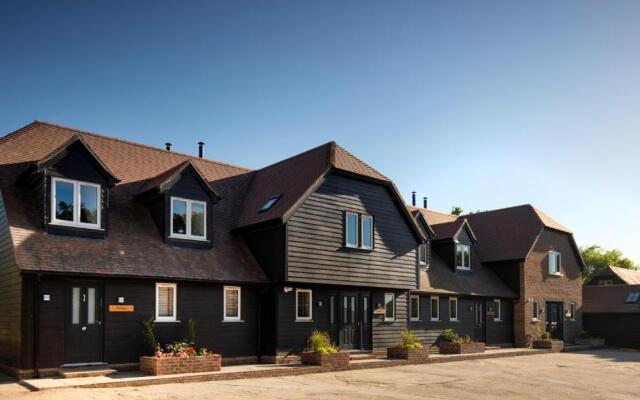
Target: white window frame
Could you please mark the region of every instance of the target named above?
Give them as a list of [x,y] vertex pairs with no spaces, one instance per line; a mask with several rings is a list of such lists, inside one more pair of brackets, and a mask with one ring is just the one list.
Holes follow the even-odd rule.
[[494,299],[494,308],[495,306],[494,315],[494,320],[495,322],[499,322],[502,321],[501,306],[501,300],[499,299]]
[[[194,200],[178,197],[173,197],[172,195],[170,202],[170,232],[169,237],[172,238],[184,239],[202,241],[207,241],[207,203],[203,201]],[[173,233],[173,216],[174,202],[176,201],[181,201],[186,202],[186,212],[187,216],[186,221],[186,234]],[[200,204],[204,206],[204,225],[203,236],[191,235],[192,217],[192,204]]]
[[[427,251],[427,247],[426,243],[423,243],[418,246],[418,259],[419,265],[426,265],[427,263],[427,259],[426,255]],[[423,261],[423,257],[424,255],[424,259]]]
[[[52,177],[51,184],[51,224],[56,225],[76,227],[86,228],[90,229],[101,230],[101,218],[102,200],[101,185],[87,182],[56,177]],[[56,196],[56,182],[61,182],[68,183],[73,185],[73,221],[60,220],[56,218],[57,201]],[[93,224],[84,222],[80,222],[81,208],[81,193],[80,186],[85,186],[92,187],[97,189],[97,223]]]
[[[237,286],[223,286],[223,322],[244,322],[242,319],[241,309],[242,297],[242,291],[241,287]],[[226,316],[227,308],[226,310],[227,294],[227,290],[232,291],[238,291],[238,309],[237,316]]]
[[[368,249],[369,250],[374,248],[374,221],[373,216],[366,214],[362,214],[358,217],[360,217],[360,247],[364,249]],[[369,246],[365,246],[364,243],[364,220],[368,218],[371,222],[371,245]]]
[[539,321],[539,315],[540,311],[539,307],[539,303],[537,300],[533,300],[532,305],[532,320],[535,321]]
[[[561,271],[562,263],[562,254],[559,252],[552,250],[548,252],[549,262],[548,266],[549,272],[549,274],[554,275],[562,275]],[[556,266],[555,270],[552,271],[552,260],[554,260],[555,266]]]
[[571,322],[575,322],[576,320],[576,316],[577,306],[575,302],[571,302],[570,305],[570,320]]
[[[173,283],[156,283],[156,289],[155,293],[156,299],[156,309],[155,322],[178,322],[177,319],[177,284]],[[159,316],[159,287],[169,287],[173,288],[173,316]]]
[[[435,322],[436,321],[440,321],[439,307],[440,305],[439,296],[431,296],[430,299],[430,320]],[[433,300],[436,300],[437,304],[436,311],[436,317],[433,317],[433,308],[434,310],[433,304]]]
[[[396,298],[395,293],[389,292],[388,292],[384,294],[384,311],[385,309],[384,320],[386,322],[390,322],[395,321],[396,311]],[[387,316],[387,300],[388,296],[391,296],[392,302],[392,316],[390,317]]]
[[[410,298],[410,320],[413,321],[420,321],[420,296],[418,295],[411,295]],[[413,303],[413,299],[417,299],[417,317],[413,317],[413,310],[414,312]]]
[[[351,248],[359,248],[359,234],[360,236],[359,227],[359,217],[358,213],[353,212],[349,211],[345,211],[345,246]],[[351,215],[355,216],[355,220],[356,219],[354,228],[355,230],[355,244],[349,243],[348,237],[349,235],[349,216]]]
[[[465,270],[471,270],[471,246],[466,244],[458,243],[456,243],[456,256],[455,254],[456,260],[456,269]],[[464,252],[462,252],[462,265],[457,265],[457,257],[458,249],[461,248],[467,248],[468,250],[469,258],[468,263],[469,261],[469,265],[464,265],[465,264]]]
[[[300,322],[308,322],[312,321],[313,305],[313,296],[312,289],[295,289],[295,307],[296,317],[295,321]],[[298,314],[299,307],[298,306],[298,293],[309,293],[309,317],[300,317]]]
[[[458,298],[456,297],[449,297],[449,321],[455,322],[459,322],[458,315],[459,308],[458,305]],[[455,302],[455,314],[456,314],[455,318],[453,317],[451,312],[453,308],[452,307],[452,302]]]

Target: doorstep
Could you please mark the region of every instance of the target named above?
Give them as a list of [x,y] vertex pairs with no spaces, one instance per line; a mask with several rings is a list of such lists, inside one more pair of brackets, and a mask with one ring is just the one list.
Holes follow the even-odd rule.
[[[138,371],[121,372],[115,375],[65,379],[57,378],[30,379],[19,381],[22,385],[33,391],[47,390],[65,388],[105,388],[131,386],[140,386],[161,384],[214,381],[301,375],[314,373],[329,372],[326,368],[295,363],[288,364],[260,364],[240,365],[224,367],[220,371],[200,373],[154,376],[150,376]],[[430,355],[429,359],[420,363],[424,364],[521,356],[550,353],[548,350],[513,348],[511,349],[488,350],[484,353],[455,355],[442,355],[436,354]],[[417,364],[406,360],[394,360],[383,358],[352,360],[349,368],[353,370],[389,367]]]

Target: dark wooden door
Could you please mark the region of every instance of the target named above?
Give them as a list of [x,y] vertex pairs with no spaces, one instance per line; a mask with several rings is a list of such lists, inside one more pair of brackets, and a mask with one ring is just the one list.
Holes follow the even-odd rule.
[[357,341],[358,326],[357,322],[358,318],[358,306],[357,308],[358,293],[344,292],[340,294],[340,306],[341,312],[340,327],[340,331],[339,335],[340,339],[340,347],[344,350],[349,350],[360,347]]
[[560,302],[546,302],[546,308],[545,325],[546,331],[550,332],[553,338],[564,340],[563,323],[563,304]]
[[485,342],[485,322],[484,305],[483,301],[475,301],[474,306],[475,317],[474,330],[474,340],[481,342]]
[[98,363],[102,361],[102,314],[103,305],[102,290],[102,284],[95,282],[78,281],[67,283],[66,305],[65,338],[65,364],[85,364]]

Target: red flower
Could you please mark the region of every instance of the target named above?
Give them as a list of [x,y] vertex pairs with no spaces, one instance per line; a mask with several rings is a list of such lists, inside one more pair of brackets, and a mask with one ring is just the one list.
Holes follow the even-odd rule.
[[188,354],[191,355],[194,353],[194,349],[191,347],[189,347],[188,350]]

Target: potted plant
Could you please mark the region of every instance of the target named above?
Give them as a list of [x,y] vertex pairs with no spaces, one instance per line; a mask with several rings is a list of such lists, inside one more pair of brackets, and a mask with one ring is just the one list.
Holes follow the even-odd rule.
[[549,331],[540,332],[539,326],[537,327],[538,339],[532,340],[532,347],[535,349],[545,349],[550,350],[553,352],[561,352],[564,347],[564,342],[561,340],[555,340]]
[[584,330],[580,332],[575,340],[575,345],[588,345],[594,348],[600,348],[605,346],[605,338],[600,338],[592,337],[590,333]]
[[462,354],[483,353],[485,350],[485,343],[473,341],[468,335],[461,337],[452,329],[445,329],[442,333],[439,339],[439,354]]
[[408,360],[414,362],[426,361],[428,357],[428,349],[424,348],[414,335],[412,331],[408,330],[401,333],[399,342],[396,346],[387,348],[387,356],[388,358]]
[[174,342],[162,348],[155,336],[153,317],[148,320],[143,322],[143,332],[147,342],[154,351],[152,356],[143,356],[139,357],[139,367],[141,371],[153,375],[160,375],[188,373],[210,372],[221,370],[221,356],[218,354],[214,354],[205,348],[196,349],[195,342],[195,322],[189,320],[189,336],[191,341],[186,340]]
[[315,365],[331,370],[338,370],[349,369],[350,365],[350,357],[348,353],[340,352],[340,348],[331,342],[330,337],[327,332],[315,329],[308,339],[308,345],[309,351],[302,352],[300,356],[302,364]]

